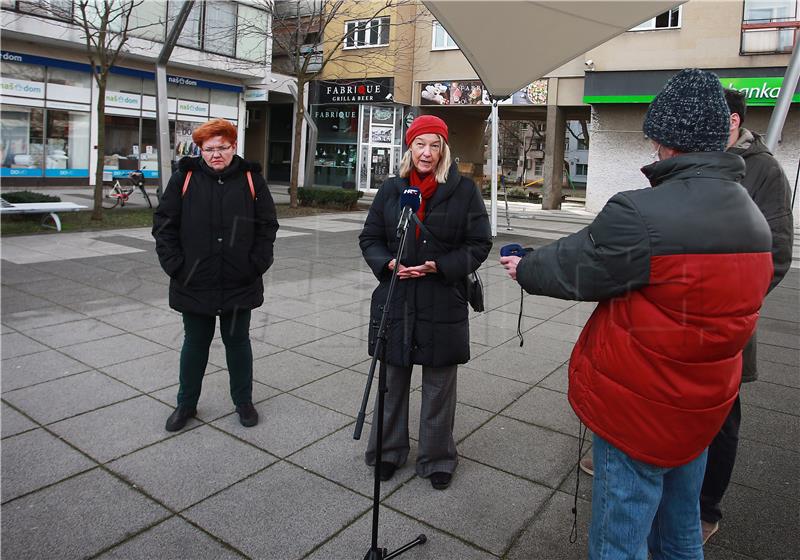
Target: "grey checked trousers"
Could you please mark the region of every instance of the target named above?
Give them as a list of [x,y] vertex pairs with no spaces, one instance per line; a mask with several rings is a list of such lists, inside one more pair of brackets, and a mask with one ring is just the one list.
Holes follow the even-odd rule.
[[[454,472],[458,461],[453,431],[457,392],[457,365],[437,368],[422,366],[422,396],[419,433],[419,446],[415,472],[422,477],[427,477],[436,472]],[[409,411],[409,394],[412,369],[387,365],[387,392],[385,398],[382,461],[401,466],[406,462],[410,450],[408,425]],[[376,404],[365,460],[368,465],[375,465],[377,429]]]

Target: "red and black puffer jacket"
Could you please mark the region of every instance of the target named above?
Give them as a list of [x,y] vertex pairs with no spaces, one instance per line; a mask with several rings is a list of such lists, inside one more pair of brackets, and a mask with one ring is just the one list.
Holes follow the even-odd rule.
[[744,161],[733,153],[714,152],[685,154],[642,168],[654,188],[623,192],[615,195],[587,228],[526,256],[518,265],[518,281],[528,292],[567,299],[600,301],[573,350],[569,371],[569,400],[578,417],[596,434],[636,460],[669,468],[687,463],[701,454],[718,432],[737,395],[742,369],[742,350],[756,326],[759,310],[772,278],[771,235],[767,222],[738,181],[744,174]]

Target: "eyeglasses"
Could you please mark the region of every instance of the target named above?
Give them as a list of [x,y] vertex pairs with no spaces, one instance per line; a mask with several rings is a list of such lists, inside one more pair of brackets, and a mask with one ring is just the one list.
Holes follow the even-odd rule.
[[230,150],[233,147],[230,145],[227,146],[211,147],[201,149],[203,150],[201,151],[207,155],[212,155],[215,153],[222,154]]

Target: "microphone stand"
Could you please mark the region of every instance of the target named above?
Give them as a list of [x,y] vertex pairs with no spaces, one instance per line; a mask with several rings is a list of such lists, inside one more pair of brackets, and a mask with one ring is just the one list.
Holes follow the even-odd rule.
[[414,547],[426,543],[427,537],[422,533],[415,539],[389,554],[386,548],[378,547],[378,534],[381,480],[380,475],[380,468],[382,460],[383,442],[383,419],[385,394],[388,390],[386,378],[386,364],[385,360],[387,337],[388,312],[398,277],[400,262],[406,244],[411,207],[406,207],[402,209],[401,222],[400,241],[396,261],[396,265],[393,271],[385,304],[382,312],[381,319],[363,398],[357,418],[354,434],[355,441],[360,439],[365,419],[366,409],[378,359],[380,360],[376,415],[377,419],[376,455],[374,473],[371,547],[363,560],[388,560],[396,557]]

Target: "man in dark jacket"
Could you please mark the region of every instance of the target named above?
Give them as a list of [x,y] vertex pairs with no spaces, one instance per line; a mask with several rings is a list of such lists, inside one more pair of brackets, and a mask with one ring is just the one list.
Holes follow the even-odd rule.
[[718,77],[708,71],[683,70],[670,80],[649,106],[642,129],[652,142],[659,160],[641,169],[653,188],[616,193],[588,227],[521,258],[505,257],[500,261],[527,292],[561,298],[600,302],[581,334],[570,359],[568,400],[578,417],[593,433],[594,476],[589,559],[643,558],[647,548],[654,558],[702,558],[699,500],[708,447],[738,396],[742,348],[753,333],[760,307],[772,277],[771,238],[766,220],[738,182],[744,174],[744,161],[737,155],[724,152],[728,138],[729,114]]
[[[730,110],[730,133],[727,151],[741,156],[745,160],[746,174],[741,183],[767,219],[772,235],[772,255],[774,274],[768,290],[775,288],[787,273],[792,260],[793,226],[790,184],[780,165],[770,152],[760,135],[743,127],[746,114],[746,102],[745,95],[735,90],[725,89],[726,102]],[[700,497],[701,515],[704,543],[717,531],[722,514],[720,503],[730,481],[736,456],[741,415],[740,403],[738,396],[720,431],[709,446],[705,477]],[[742,383],[757,380],[756,336],[755,332],[743,350]]]

